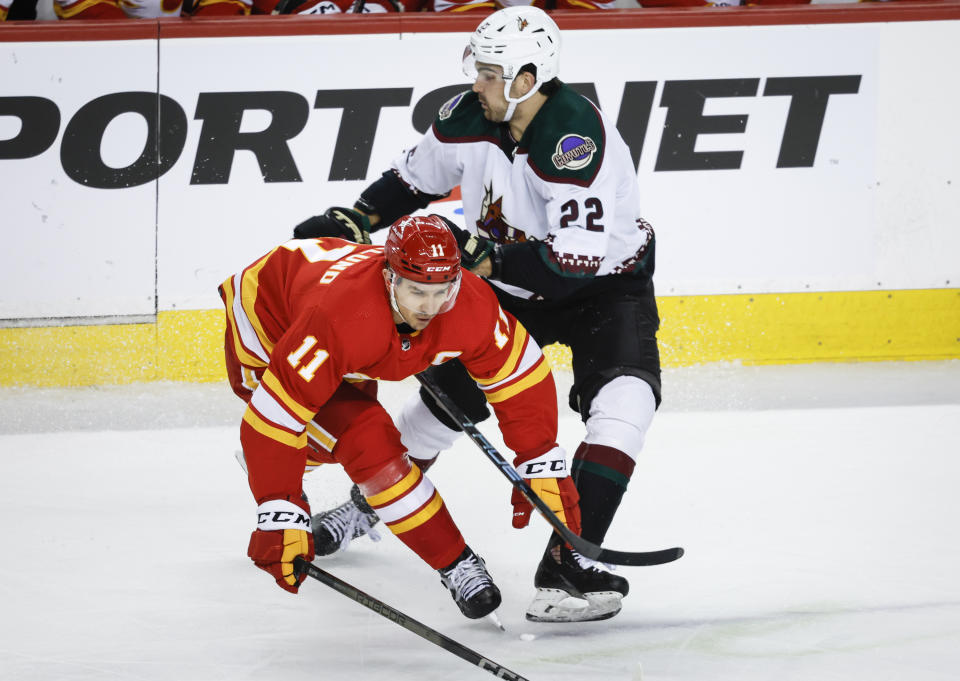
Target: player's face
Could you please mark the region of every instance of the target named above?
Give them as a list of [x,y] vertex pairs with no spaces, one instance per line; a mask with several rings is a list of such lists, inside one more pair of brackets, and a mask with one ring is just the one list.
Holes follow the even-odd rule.
[[444,304],[448,302],[452,292],[453,283],[426,284],[405,279],[401,277],[395,277],[394,292],[395,300],[401,319],[397,320],[396,310],[394,316],[397,323],[405,322],[415,330],[423,330],[441,310]]
[[503,67],[478,62],[476,66],[477,76],[471,90],[478,94],[485,118],[493,122],[502,122],[507,111],[508,103],[504,95]]

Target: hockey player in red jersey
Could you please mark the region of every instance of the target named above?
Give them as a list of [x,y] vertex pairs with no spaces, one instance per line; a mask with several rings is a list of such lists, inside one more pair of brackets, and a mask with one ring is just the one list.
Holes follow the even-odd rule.
[[557,403],[553,378],[538,346],[514,317],[502,310],[492,290],[475,275],[461,270],[458,245],[441,217],[402,217],[391,226],[384,248],[334,238],[296,239],[283,244],[224,282],[219,289],[228,315],[224,351],[232,390],[248,403],[241,425],[241,439],[251,489],[258,505],[257,527],[252,534],[247,554],[284,589],[296,593],[302,578],[292,567],[295,556],[315,557],[309,507],[302,490],[302,475],[309,465],[340,463],[375,514],[400,540],[437,571],[463,613],[472,619],[487,615],[500,604],[500,594],[480,558],[466,544],[438,492],[418,465],[411,463],[391,418],[376,399],[376,379],[400,380],[456,357],[466,367],[496,412],[505,443],[516,453],[515,464],[545,462],[535,489],[572,530],[579,533],[578,495],[566,471],[566,453],[557,445]]

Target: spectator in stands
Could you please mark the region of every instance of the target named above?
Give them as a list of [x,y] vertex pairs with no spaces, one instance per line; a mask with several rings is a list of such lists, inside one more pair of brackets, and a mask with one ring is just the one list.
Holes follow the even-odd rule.
[[638,0],[639,5],[644,8],[659,7],[703,7],[707,6],[712,7],[768,5],[787,5],[810,4],[811,0]]
[[[252,0],[53,0],[53,10],[57,18],[63,20],[93,20],[139,18],[146,19],[180,16],[184,14],[196,16],[241,16],[250,14]],[[2,19],[2,5],[0,3],[0,19]],[[10,0],[0,0],[4,4]]]
[[589,10],[600,9],[617,9],[617,4],[616,0],[497,0],[497,8],[503,8],[514,6],[534,6],[548,11],[574,9],[585,9]]
[[253,14],[318,14],[359,13],[369,14],[393,12],[419,12],[424,11],[447,12],[459,12],[477,10],[482,10],[488,13],[497,9],[493,0],[253,0]]

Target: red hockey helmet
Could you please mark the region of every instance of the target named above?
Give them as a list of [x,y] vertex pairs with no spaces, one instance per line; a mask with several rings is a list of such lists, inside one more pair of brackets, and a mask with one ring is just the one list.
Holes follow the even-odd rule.
[[[422,328],[419,324],[426,324],[433,315],[444,313],[454,306],[459,290],[461,279],[460,254],[456,239],[444,219],[436,215],[402,217],[391,226],[385,242],[385,253],[390,272],[388,289],[391,305],[394,311],[415,328]],[[400,286],[404,280],[409,284]]]
[[428,216],[404,216],[392,224],[385,242],[385,250],[386,258],[392,270],[403,278],[423,283],[445,283],[457,280],[460,275],[460,254],[456,239],[441,217],[434,215]]

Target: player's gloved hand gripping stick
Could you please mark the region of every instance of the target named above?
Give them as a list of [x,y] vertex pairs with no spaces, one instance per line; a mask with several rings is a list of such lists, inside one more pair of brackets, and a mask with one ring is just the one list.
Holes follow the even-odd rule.
[[[566,452],[560,447],[556,447],[539,456],[522,460],[518,456],[514,461],[515,467],[530,488],[566,526],[575,534],[581,534],[581,521],[579,505],[579,494],[566,468]],[[511,498],[513,509],[513,528],[522,528],[527,526],[534,509],[519,487],[514,487]]]
[[577,551],[588,558],[609,564],[636,566],[658,565],[678,560],[685,551],[678,547],[654,551],[636,552],[628,552],[606,549],[582,538],[569,529],[541,498],[534,492],[526,481],[486,438],[475,425],[430,378],[421,373],[416,375],[417,379],[434,398],[440,407],[455,421],[468,436],[500,470],[533,507],[537,509],[558,534]]

